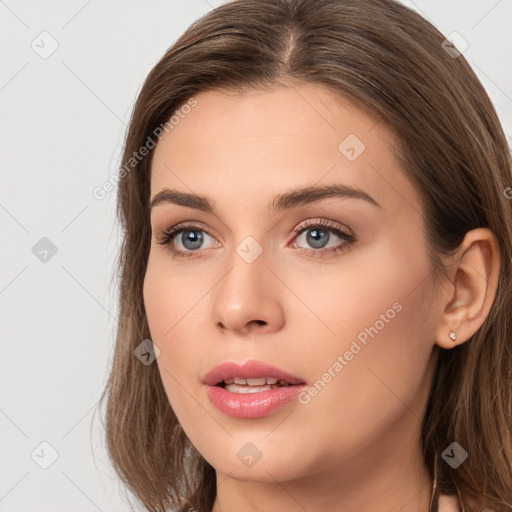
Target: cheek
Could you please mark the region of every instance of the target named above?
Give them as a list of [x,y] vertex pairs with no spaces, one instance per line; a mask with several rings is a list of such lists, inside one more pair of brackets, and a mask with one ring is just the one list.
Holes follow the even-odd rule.
[[[318,278],[316,282],[321,293],[308,293],[308,303],[329,330],[322,329],[321,341],[304,345],[302,356],[306,361],[313,384],[304,398],[315,428],[335,431],[341,419],[346,425],[348,437],[335,441],[343,444],[350,436],[355,444],[366,436],[372,437],[371,429],[383,432],[401,415],[412,410],[417,417],[421,416],[422,401],[429,389],[425,384],[432,351],[435,326],[428,324],[433,296],[430,265],[426,257],[418,253],[414,256],[406,251],[393,251],[388,248],[355,259],[349,271],[342,271],[328,279]],[[364,434],[357,425],[374,425]],[[306,293],[306,286],[299,293]],[[327,415],[321,411],[333,411]]]
[[[429,299],[423,295],[429,290],[431,269],[427,257],[422,251],[421,240],[416,244],[401,243],[388,236],[361,250],[350,253],[337,265],[330,268],[307,272],[294,269],[288,271],[287,282],[293,283],[294,293],[303,300],[308,309],[296,307],[297,312],[308,320],[310,326],[315,326],[317,334],[325,342],[321,345],[337,352],[341,350],[360,334],[360,340],[364,343],[365,338],[372,339],[368,331],[382,339],[386,333],[393,333],[391,345],[400,345],[409,334],[404,329],[424,324],[423,317],[429,314]],[[306,322],[291,318],[291,330],[294,321],[303,326]]]
[[[196,280],[185,279],[173,270],[167,259],[158,257],[149,260],[143,288],[144,303],[152,341],[161,350],[157,362],[168,398],[180,421],[186,421],[181,412],[193,408],[194,401],[190,401],[190,394],[196,394],[201,383],[198,368],[204,367],[203,358],[206,354],[204,337],[200,333],[208,333],[205,329],[208,315],[204,308],[208,299],[207,294],[214,284],[214,280],[210,282],[200,278]],[[205,275],[205,272],[198,272],[198,275]]]
[[201,299],[213,285],[210,281],[199,276],[208,276],[208,271],[202,270],[194,271],[198,278],[191,279],[185,271],[179,271],[169,255],[151,253],[149,259],[143,287],[144,304],[152,336],[155,343],[160,342],[168,345],[170,340],[176,337],[176,333],[188,327],[189,333],[193,333],[201,306]]

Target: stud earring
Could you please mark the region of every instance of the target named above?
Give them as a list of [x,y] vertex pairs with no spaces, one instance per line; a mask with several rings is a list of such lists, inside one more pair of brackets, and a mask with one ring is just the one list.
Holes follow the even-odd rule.
[[455,332],[451,331],[449,334],[449,336],[452,341],[456,341],[457,337]]

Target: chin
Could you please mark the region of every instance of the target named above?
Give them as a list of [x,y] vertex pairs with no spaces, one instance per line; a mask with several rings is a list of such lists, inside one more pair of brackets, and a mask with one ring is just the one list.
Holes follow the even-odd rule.
[[249,481],[267,483],[283,482],[307,476],[308,469],[303,458],[298,459],[296,450],[292,448],[291,452],[281,450],[277,451],[268,445],[264,446],[260,443],[261,449],[259,450],[250,441],[244,442],[238,441],[232,451],[233,457],[226,456],[225,449],[222,457],[214,456],[207,459],[217,472],[227,475],[231,478],[242,481]]

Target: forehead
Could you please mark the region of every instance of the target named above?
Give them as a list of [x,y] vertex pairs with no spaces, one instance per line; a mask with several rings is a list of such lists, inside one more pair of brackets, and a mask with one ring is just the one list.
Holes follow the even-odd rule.
[[290,87],[278,87],[268,90],[253,90],[242,93],[226,91],[207,91],[195,96],[197,105],[178,116],[179,122],[163,135],[155,150],[152,163],[151,197],[164,187],[172,188],[226,200],[229,196],[254,201],[293,187],[340,183],[364,189],[385,206],[400,206],[398,202],[417,202],[414,189],[398,165],[393,153],[393,139],[387,127],[365,111],[323,87],[309,84]]

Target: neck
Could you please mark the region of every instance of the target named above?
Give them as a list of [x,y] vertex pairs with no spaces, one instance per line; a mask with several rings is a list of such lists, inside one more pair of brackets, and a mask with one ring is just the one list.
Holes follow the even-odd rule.
[[432,480],[427,469],[424,465],[419,448],[411,451],[407,449],[407,444],[402,437],[402,448],[398,451],[386,449],[375,450],[374,446],[369,446],[364,455],[360,453],[352,460],[345,460],[342,467],[332,468],[297,479],[279,482],[272,478],[264,482],[245,481],[237,480],[221,473],[217,472],[217,495],[212,512],[281,512],[285,510],[289,512],[325,512],[325,510],[369,512],[429,512],[432,490]]

